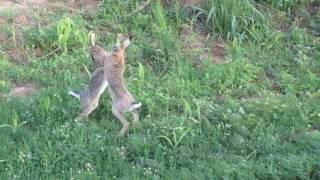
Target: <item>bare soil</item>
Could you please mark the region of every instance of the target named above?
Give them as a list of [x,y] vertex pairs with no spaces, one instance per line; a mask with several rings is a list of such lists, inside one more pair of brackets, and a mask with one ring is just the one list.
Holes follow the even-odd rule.
[[[194,6],[198,6],[203,2],[200,0],[181,0],[180,3],[180,5],[182,8]],[[173,4],[174,3],[176,2],[173,0],[162,0],[162,3],[167,6],[169,6]]]
[[213,63],[218,64],[222,64],[224,61],[224,50],[225,50],[223,42],[219,42],[208,36],[207,34],[203,33],[196,33],[188,27],[187,26],[183,26],[180,33],[180,38],[186,42],[184,47],[183,48],[184,53],[190,54],[198,54],[196,59],[194,59],[196,65],[198,63],[204,60],[212,60]]
[[11,90],[7,95],[8,96],[21,97],[25,97],[27,96],[37,89],[37,86],[34,84],[33,84],[27,83],[29,84],[25,84],[17,85],[15,84]]
[[96,9],[98,5],[98,1],[96,0],[70,0],[58,1],[38,0],[3,0],[1,1],[0,2],[0,12],[9,9],[18,10],[21,12],[24,10],[28,11],[32,9],[33,8],[47,8],[49,9],[57,7],[64,7],[71,11],[76,11],[74,10],[81,9],[88,10],[88,11]]
[[212,50],[213,58],[213,62],[216,64],[222,64],[224,59],[224,45],[222,43],[218,43],[216,42],[214,43],[213,44]]
[[[0,40],[1,44],[6,46],[1,47],[0,52],[6,56],[9,60],[17,64],[24,64],[28,63],[28,52],[25,46],[24,38],[23,29],[27,28],[31,28],[37,25],[36,21],[34,18],[35,9],[45,13],[55,12],[57,10],[67,10],[70,14],[74,14],[78,10],[83,10],[87,12],[95,13],[98,7],[99,1],[95,0],[65,0],[61,1],[57,0],[0,0],[0,29],[5,29],[11,28],[8,33],[4,30],[0,31]],[[32,83],[27,83],[23,84],[14,84],[12,88],[9,93],[5,94],[5,96],[23,97],[27,96],[34,91],[37,90],[37,86]],[[31,55],[35,57],[43,56],[43,52],[41,48],[36,48],[32,50]],[[41,17],[41,24],[49,24],[48,20],[45,17]]]
[[[36,9],[41,10],[47,13],[49,12],[53,12],[57,10],[66,9],[70,14],[74,14],[76,11],[81,9],[85,11],[94,13],[98,7],[99,1],[95,0],[71,0],[57,1],[47,0],[0,0],[0,29],[3,29],[11,27],[14,32],[14,36],[7,34],[3,31],[0,31],[0,41],[4,44],[8,44],[2,48],[2,52],[5,52],[5,54],[12,62],[20,64],[26,64],[28,61],[28,53],[25,47],[24,37],[23,33],[23,29],[27,28],[31,28],[37,25],[37,23],[33,16]],[[43,56],[41,49],[34,49],[30,54],[37,57]],[[43,17],[40,23],[45,25],[49,23],[47,19]]]

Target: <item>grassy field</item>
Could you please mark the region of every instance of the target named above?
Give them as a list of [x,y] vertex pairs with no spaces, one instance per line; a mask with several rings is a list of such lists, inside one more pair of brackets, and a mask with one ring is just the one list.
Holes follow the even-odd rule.
[[[73,9],[54,6],[55,1],[49,1],[44,7],[14,11],[0,7],[0,175],[1,179],[320,179],[320,2],[315,0],[298,1],[294,0],[216,0],[182,1],[178,0],[148,1],[139,0],[125,1],[93,1]],[[126,68],[125,77],[129,90],[142,105],[140,112],[142,127],[130,126],[128,136],[116,137],[121,128],[120,122],[111,114],[111,99],[108,92],[104,93],[100,106],[85,122],[75,124],[74,119],[80,112],[79,101],[67,94],[68,90],[85,88],[89,80],[83,65],[92,70],[93,65],[89,56],[87,35],[90,30],[96,31],[98,44],[110,50],[115,41],[115,34],[119,32],[131,32],[135,35],[132,44],[126,52]]]

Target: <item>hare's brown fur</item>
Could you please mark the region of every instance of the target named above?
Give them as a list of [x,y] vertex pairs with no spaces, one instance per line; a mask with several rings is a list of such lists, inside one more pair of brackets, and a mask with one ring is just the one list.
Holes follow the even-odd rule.
[[[117,35],[117,41],[111,53],[106,52],[104,49],[95,44],[95,35],[91,33],[90,54],[91,56],[96,68],[90,80],[89,87],[80,93],[80,101],[81,111],[80,115],[77,119],[84,117],[86,117],[93,111],[97,108],[101,94],[105,91],[106,87],[110,87],[112,102],[112,112],[116,118],[120,120],[123,125],[119,135],[124,135],[128,129],[129,123],[125,117],[125,112],[130,112],[133,116],[133,123],[139,123],[139,115],[137,110],[141,105],[141,103],[137,103],[127,88],[124,80],[123,75],[125,68],[125,49],[129,46],[131,37],[126,38],[124,42],[121,44],[122,39],[122,35],[120,34]],[[76,93],[73,92],[68,94],[74,95]]]

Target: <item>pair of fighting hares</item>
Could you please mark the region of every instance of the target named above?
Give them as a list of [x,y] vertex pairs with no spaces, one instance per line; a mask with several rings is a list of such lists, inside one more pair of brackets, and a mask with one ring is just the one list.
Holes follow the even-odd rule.
[[79,94],[74,91],[70,91],[69,94],[78,98],[80,101],[81,114],[75,119],[78,121],[84,118],[87,118],[89,114],[95,110],[98,106],[100,97],[108,86],[111,92],[112,104],[112,112],[115,117],[120,120],[123,126],[119,134],[119,135],[123,135],[127,132],[129,124],[125,117],[125,112],[130,112],[133,117],[133,124],[139,124],[139,115],[137,110],[141,105],[141,103],[137,103],[133,97],[128,90],[124,81],[123,75],[125,68],[125,49],[130,45],[132,37],[131,35],[126,35],[125,39],[123,40],[122,34],[117,34],[116,43],[113,48],[111,52],[107,52],[102,48],[96,45],[95,34],[91,32],[90,35],[90,54],[95,65],[95,69],[91,76],[90,82],[88,87],[80,92]]

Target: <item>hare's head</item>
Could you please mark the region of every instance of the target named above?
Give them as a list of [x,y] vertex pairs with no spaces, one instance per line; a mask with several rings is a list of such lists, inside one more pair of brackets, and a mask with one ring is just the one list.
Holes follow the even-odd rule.
[[128,35],[127,33],[123,42],[123,48],[126,49],[130,44],[133,37],[134,36],[130,33],[128,33]]
[[90,31],[89,34],[89,38],[90,52],[91,58],[96,68],[97,67],[103,67],[104,65],[106,55],[107,56],[109,56],[109,53],[102,48],[98,45],[96,43],[96,36],[94,32]]
[[130,34],[126,34],[124,40],[123,39],[123,35],[120,33],[118,33],[116,37],[116,43],[114,47],[113,46],[113,51],[116,52],[124,52],[124,51],[130,44],[133,36]]

